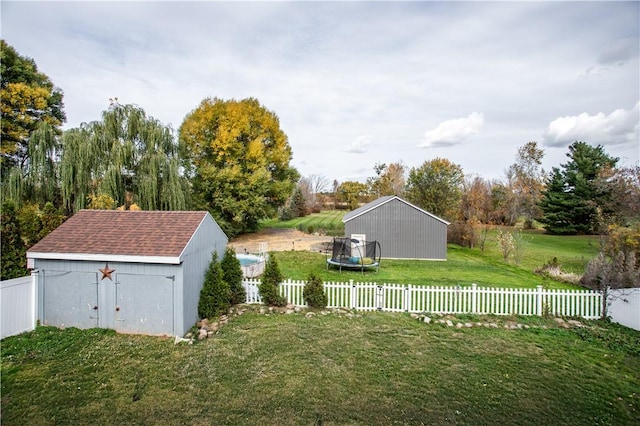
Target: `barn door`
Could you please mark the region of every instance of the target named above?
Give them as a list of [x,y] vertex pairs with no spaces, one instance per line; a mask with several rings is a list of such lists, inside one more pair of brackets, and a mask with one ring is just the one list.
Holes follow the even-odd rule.
[[75,327],[84,329],[97,327],[100,314],[100,310],[98,306],[98,277],[96,272],[74,272],[45,270],[43,277],[42,297],[43,307],[43,324],[61,327]]
[[114,327],[118,332],[139,333],[158,335],[167,334],[174,335],[174,298],[173,293],[174,277],[161,275],[142,275],[117,273],[115,277],[115,288]]

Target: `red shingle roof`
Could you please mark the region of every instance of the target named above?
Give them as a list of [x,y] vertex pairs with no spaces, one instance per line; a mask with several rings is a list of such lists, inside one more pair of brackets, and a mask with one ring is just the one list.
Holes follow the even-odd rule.
[[133,256],[179,257],[195,232],[208,213],[204,211],[128,211],[106,210],[81,210],[70,218],[39,242],[29,249],[29,253],[50,253],[99,254]]

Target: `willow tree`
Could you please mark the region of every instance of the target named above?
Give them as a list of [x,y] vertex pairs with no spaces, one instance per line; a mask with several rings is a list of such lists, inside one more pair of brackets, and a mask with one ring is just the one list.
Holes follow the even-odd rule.
[[300,174],[289,165],[292,154],[286,135],[280,128],[278,117],[272,112],[263,107],[256,99],[251,98],[238,101],[207,98],[184,119],[179,131],[181,148],[186,154],[185,169],[193,184],[194,201],[199,207],[208,209],[229,236],[256,229],[260,219],[275,215],[277,208],[283,205],[292,193]]
[[60,162],[60,174],[62,198],[67,209],[73,212],[86,207],[89,197],[108,195],[119,205],[128,205],[135,203],[145,210],[181,210],[187,207],[187,181],[180,175],[178,149],[172,128],[149,116],[139,107],[112,102],[108,110],[103,112],[102,120],[83,124],[64,133],[62,139],[63,150]]
[[41,206],[48,202],[59,205],[60,201],[58,162],[58,154],[60,147],[56,128],[45,122],[41,122],[30,135],[26,158],[22,166],[14,165],[7,169],[2,180],[2,196],[4,200],[12,200],[19,207],[26,203],[36,204]]

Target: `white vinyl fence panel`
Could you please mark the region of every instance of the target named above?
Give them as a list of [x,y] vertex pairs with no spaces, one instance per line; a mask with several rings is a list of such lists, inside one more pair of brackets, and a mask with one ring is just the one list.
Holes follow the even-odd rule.
[[[344,308],[367,311],[414,312],[424,312],[450,314],[539,315],[579,316],[588,319],[598,319],[601,314],[601,293],[582,290],[549,290],[539,286],[534,289],[494,288],[479,287],[474,283],[470,287],[422,286],[394,284],[357,283],[351,282],[325,282],[324,288],[327,295],[329,308]],[[304,306],[303,291],[305,282],[288,280],[279,285],[280,292],[286,297],[288,303],[298,306]],[[243,285],[247,293],[246,303],[262,303],[258,289],[260,280],[244,280]]]
[[640,288],[629,288],[625,289],[619,289],[609,290],[609,300],[610,304],[608,308],[608,312],[612,321],[616,322],[633,329],[640,331]]
[[26,276],[9,280],[0,281],[0,300],[1,314],[0,339],[29,331],[34,330],[36,322],[35,303],[35,285],[32,276]]

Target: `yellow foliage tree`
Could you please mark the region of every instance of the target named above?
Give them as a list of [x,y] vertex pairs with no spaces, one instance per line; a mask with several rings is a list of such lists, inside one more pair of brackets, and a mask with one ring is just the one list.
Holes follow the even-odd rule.
[[250,98],[238,101],[207,98],[184,119],[179,131],[180,148],[186,161],[183,167],[193,183],[193,195],[195,204],[210,211],[227,234],[231,236],[242,232],[256,229],[260,219],[275,215],[277,208],[283,205],[292,193],[300,174],[289,165],[292,155],[287,137],[280,127],[277,115],[263,107],[256,99]]

